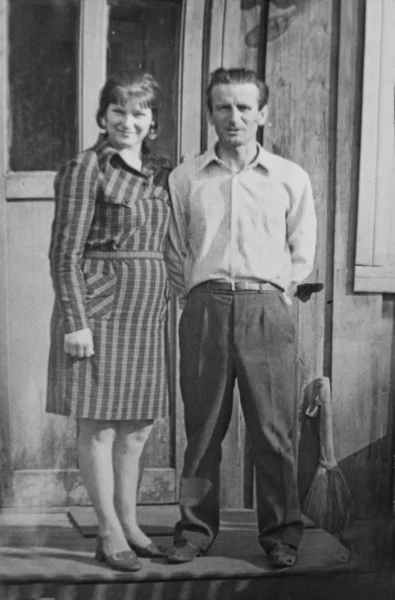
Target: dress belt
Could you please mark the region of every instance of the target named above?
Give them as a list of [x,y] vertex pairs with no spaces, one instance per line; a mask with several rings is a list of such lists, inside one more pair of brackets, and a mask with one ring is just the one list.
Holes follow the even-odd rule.
[[222,291],[231,291],[235,292],[242,291],[251,291],[258,292],[279,290],[280,291],[284,291],[280,286],[273,284],[269,282],[257,282],[243,281],[229,282],[223,281],[213,280],[211,281],[206,281],[200,284],[196,285],[193,289],[208,289]]
[[84,252],[83,258],[112,259],[110,260],[118,259],[137,258],[135,259],[144,258],[150,258],[163,259],[163,253],[159,252],[149,251],[108,251],[92,250],[88,250]]

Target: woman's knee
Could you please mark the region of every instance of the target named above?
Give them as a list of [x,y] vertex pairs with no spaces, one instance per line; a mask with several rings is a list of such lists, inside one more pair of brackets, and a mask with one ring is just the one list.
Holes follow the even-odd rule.
[[116,446],[124,452],[140,453],[142,450],[149,436],[153,426],[153,420],[145,421],[127,421],[120,423],[117,429],[117,433],[115,442]]
[[90,419],[78,419],[79,439],[79,443],[87,443],[107,445],[114,442],[116,435],[116,426],[113,421],[98,420]]

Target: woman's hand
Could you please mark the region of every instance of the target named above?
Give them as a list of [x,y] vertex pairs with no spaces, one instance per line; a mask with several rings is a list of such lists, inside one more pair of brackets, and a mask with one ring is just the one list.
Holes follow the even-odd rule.
[[92,356],[94,354],[92,333],[90,328],[84,328],[84,329],[72,332],[65,334],[64,339],[64,346],[65,352],[71,356],[80,358]]

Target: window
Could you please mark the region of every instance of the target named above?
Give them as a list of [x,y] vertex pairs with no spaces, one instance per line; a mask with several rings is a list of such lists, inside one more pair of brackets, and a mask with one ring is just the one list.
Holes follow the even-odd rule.
[[110,10],[108,36],[107,59],[107,75],[118,69],[129,68],[140,68],[152,74],[159,83],[162,93],[162,105],[159,115],[160,135],[155,150],[164,151],[175,163],[177,147],[177,100],[178,92],[177,85],[178,75],[179,33],[181,18],[181,2],[154,0],[145,3],[140,0],[116,0]]
[[9,159],[9,168],[13,171],[46,171],[57,170],[60,165],[76,153],[77,147],[77,60],[79,4],[78,0],[64,0],[60,3],[49,0],[13,0],[9,4],[9,115],[10,138]]
[[358,218],[354,291],[361,292],[395,293],[395,97],[395,55],[393,47],[393,41],[395,37],[395,2],[391,0],[366,0],[366,17],[363,97],[359,187]]

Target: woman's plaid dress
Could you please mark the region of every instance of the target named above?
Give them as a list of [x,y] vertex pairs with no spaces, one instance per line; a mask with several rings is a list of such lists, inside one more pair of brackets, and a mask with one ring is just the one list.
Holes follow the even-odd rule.
[[[141,173],[127,166],[114,148],[110,146],[105,136],[100,136],[95,146],[79,155],[60,170],[55,181],[55,210],[50,251],[51,271],[55,293],[55,304],[51,322],[51,342],[48,371],[47,411],[82,418],[113,420],[138,419],[153,419],[166,416],[168,412],[165,348],[165,328],[167,313],[167,277],[163,256],[164,245],[170,213],[167,183],[170,165],[145,151]],[[93,331],[94,355],[89,358],[72,357],[64,352],[64,334],[88,327]]]

